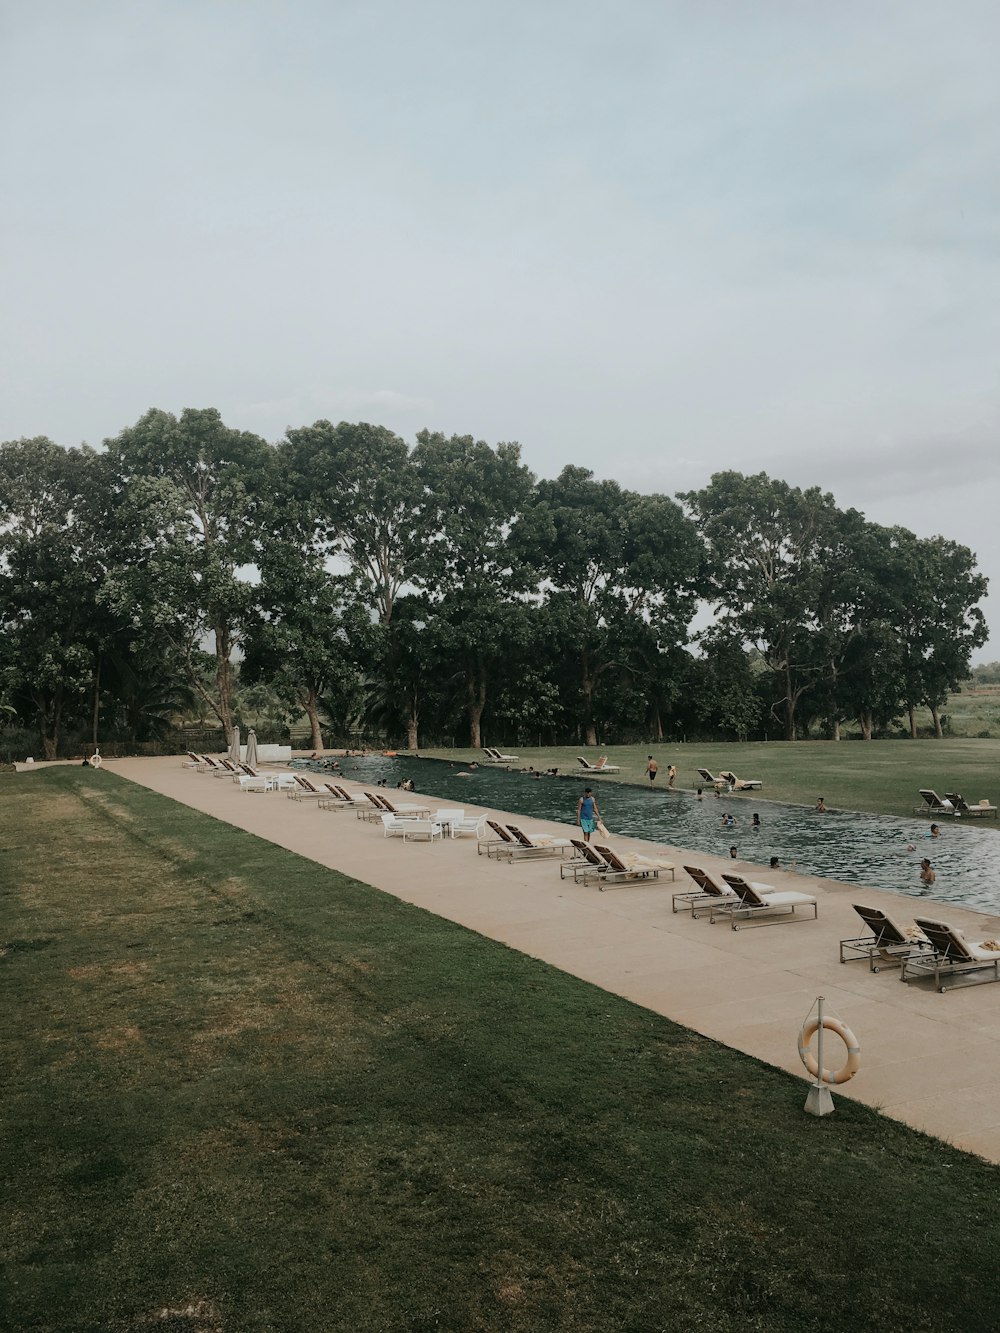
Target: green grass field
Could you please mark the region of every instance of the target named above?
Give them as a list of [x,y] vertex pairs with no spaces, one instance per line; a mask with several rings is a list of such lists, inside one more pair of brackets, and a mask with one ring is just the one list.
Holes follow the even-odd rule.
[[5,817],[0,891],[3,1085],[0,1328],[81,1333],[302,1333],[447,1330],[768,1333],[856,1329],[937,1330],[992,1327],[999,1251],[995,1214],[1000,1171],[842,1099],[830,1121],[804,1116],[805,1084],[526,957],[111,775],[67,767],[0,780]]
[[[961,792],[971,803],[985,797],[1000,805],[1000,740],[931,739],[914,741],[822,742],[613,746],[588,752],[580,747],[518,749],[517,767],[530,765],[539,770],[557,766],[561,772],[583,772],[575,757],[582,754],[592,762],[605,753],[623,771],[598,779],[602,783],[617,781],[645,783],[646,756],[653,752],[660,766],[656,786],[666,786],[668,764],[678,767],[677,787],[692,789],[701,782],[696,767],[705,767],[714,773],[729,768],[742,778],[763,780],[763,798],[812,805],[821,794],[829,806],[904,815],[920,803],[919,788]],[[467,761],[483,757],[472,750],[421,750],[422,755]]]

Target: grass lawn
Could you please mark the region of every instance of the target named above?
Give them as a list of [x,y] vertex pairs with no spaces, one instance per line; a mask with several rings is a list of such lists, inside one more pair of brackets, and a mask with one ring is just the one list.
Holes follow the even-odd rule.
[[943,1330],[992,1327],[996,1303],[998,1170],[842,1099],[835,1117],[820,1123],[802,1114],[806,1085],[562,973],[116,777],[69,767],[0,780],[5,823],[0,865],[3,1094],[0,1328],[88,1333],[288,1333],[625,1331]]
[[[755,743],[675,744],[613,746],[588,752],[579,747],[517,749],[518,767],[530,765],[541,770],[557,765],[561,772],[583,771],[575,756],[582,754],[592,762],[604,754],[622,769],[621,774],[599,778],[600,783],[620,781],[644,784],[647,755],[653,753],[660,765],[657,786],[666,786],[668,764],[678,767],[677,787],[692,789],[701,783],[696,767],[733,770],[739,778],[763,780],[763,798],[812,805],[823,794],[828,806],[908,816],[919,802],[919,788],[961,792],[972,804],[987,796],[993,804],[1000,804],[1000,739],[928,739],[915,741]],[[468,760],[478,757],[473,750],[421,750],[422,756]],[[993,828],[994,820],[982,821]]]

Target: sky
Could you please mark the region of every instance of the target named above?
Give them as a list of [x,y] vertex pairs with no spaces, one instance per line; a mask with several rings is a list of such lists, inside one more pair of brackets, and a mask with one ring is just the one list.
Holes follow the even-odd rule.
[[997,629],[976,660],[1000,658],[1000,525],[996,522],[1000,408],[1000,8],[979,0],[801,4],[788,0],[493,0],[127,0],[0,0],[0,440],[45,434],[65,445],[100,444],[151,408],[218,407],[227,423],[278,440],[286,428],[322,418],[378,421],[411,440],[421,427],[519,443],[533,472],[552,477],[570,462],[643,492],[692,490],[729,467],[822,487],[876,521],[968,543],[996,588],[984,610]]

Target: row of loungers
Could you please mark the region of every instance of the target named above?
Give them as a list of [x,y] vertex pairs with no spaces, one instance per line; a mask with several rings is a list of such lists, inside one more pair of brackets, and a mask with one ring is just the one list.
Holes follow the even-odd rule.
[[854,909],[867,927],[865,936],[840,941],[840,962],[844,963],[857,958],[867,958],[871,972],[878,973],[884,966],[900,966],[900,980],[906,982],[932,977],[939,994],[945,992],[947,979],[975,973],[990,973],[988,980],[1000,980],[1000,939],[969,941],[960,930],[946,923],[916,916],[913,927],[904,928],[879,909],[854,904]]
[[914,814],[921,814],[931,818],[942,817],[997,818],[998,808],[985,799],[980,800],[977,804],[970,805],[960,793],[946,793],[944,797],[939,796],[933,789],[920,789],[919,794],[922,799],[922,804],[913,808]]
[[[675,913],[685,907],[689,909],[693,918],[708,912],[710,924],[723,917],[729,920],[733,931],[744,925],[756,926],[798,922],[818,919],[818,903],[814,896],[795,891],[784,891],[765,883],[749,881],[740,876],[725,872],[718,880],[702,868],[684,865],[684,869],[696,886],[695,891],[687,890],[673,895],[672,908]],[[806,915],[811,908],[812,916]]]
[[[327,782],[318,786],[301,774],[260,772],[245,764],[189,753],[190,766],[244,784],[264,784],[261,789],[276,789],[278,779],[292,800],[316,800],[320,809],[354,809],[359,817],[381,821],[384,836],[436,838],[466,832],[477,836],[477,852],[501,860],[559,856],[561,879],[571,874],[576,883],[606,885],[658,880],[661,870],[675,878],[675,867],[669,862],[636,854],[621,856],[610,847],[500,824],[483,816],[466,817],[463,810],[438,810],[433,816],[428,806],[415,803],[395,804],[380,793],[364,792],[360,798],[338,784]],[[899,966],[902,982],[930,978],[942,994],[951,978],[989,972],[989,980],[1000,980],[1000,940],[969,941],[955,926],[918,916],[912,927],[903,927],[879,909],[853,904],[866,929],[865,935],[840,941],[840,963],[865,958],[874,974],[886,966]],[[711,923],[725,917],[733,928],[818,919],[817,898],[797,891],[785,891],[726,872],[717,879],[702,868],[685,865],[684,869],[696,887],[672,895],[672,911],[690,910],[693,919],[707,912]]]

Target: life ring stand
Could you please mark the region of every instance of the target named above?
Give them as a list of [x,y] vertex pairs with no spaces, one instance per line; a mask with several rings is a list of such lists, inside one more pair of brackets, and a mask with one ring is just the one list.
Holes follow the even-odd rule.
[[103,761],[99,751],[95,749],[95,753],[90,759],[90,766],[99,769],[102,767]]
[[[836,1085],[847,1083],[860,1069],[860,1046],[853,1032],[839,1019],[824,1014],[822,1022],[817,1018],[812,1018],[805,1023],[800,1031],[798,1045],[800,1059],[808,1072],[824,1084]],[[820,1071],[817,1059],[809,1048],[809,1043],[822,1024],[823,1029],[839,1036],[847,1048],[847,1061],[838,1071],[831,1071],[825,1068]]]

